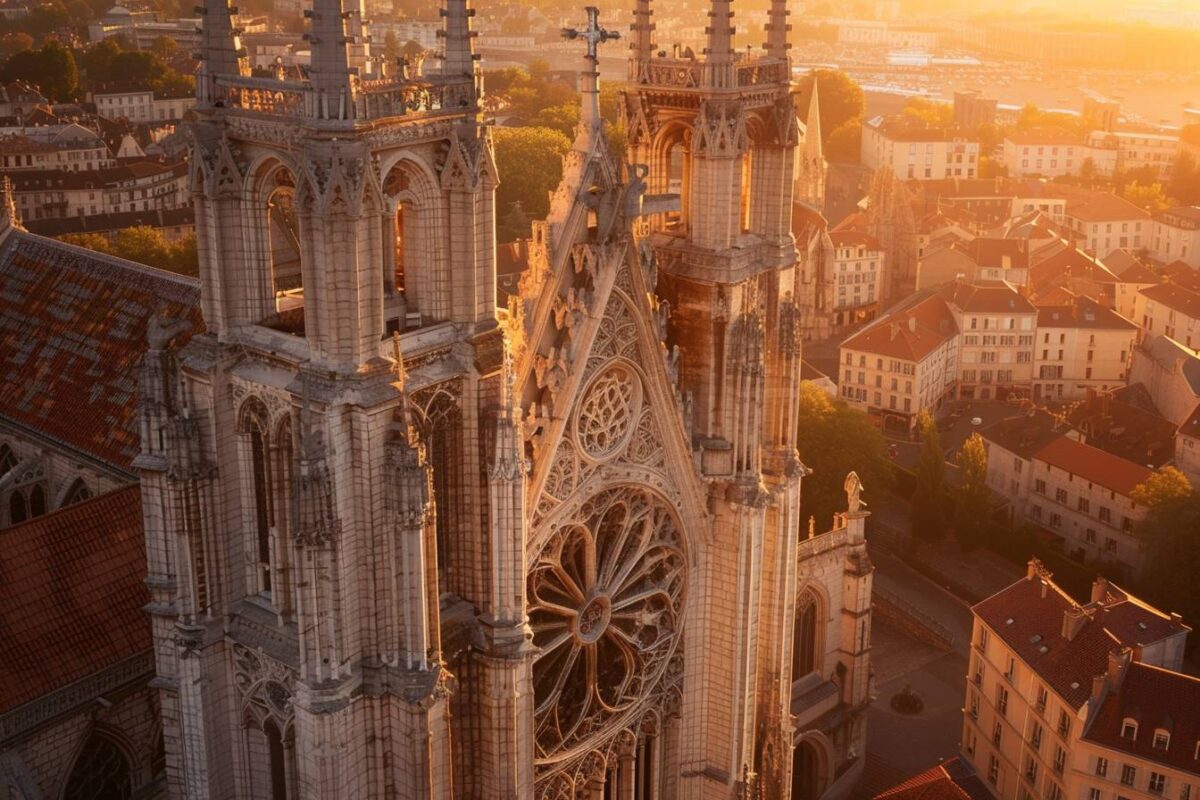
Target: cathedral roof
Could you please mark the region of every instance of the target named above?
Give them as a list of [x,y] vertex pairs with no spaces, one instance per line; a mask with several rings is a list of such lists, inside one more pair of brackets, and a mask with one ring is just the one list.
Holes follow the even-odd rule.
[[150,599],[144,583],[145,555],[139,487],[134,484],[0,531],[0,659],[6,678],[0,682],[0,714],[116,664],[151,648],[150,621],[141,607]]
[[0,249],[0,404],[0,417],[120,469],[129,467],[140,447],[137,419],[138,365],[146,349],[147,325],[156,313],[192,322],[192,333],[203,329],[198,282],[192,279],[15,230]]

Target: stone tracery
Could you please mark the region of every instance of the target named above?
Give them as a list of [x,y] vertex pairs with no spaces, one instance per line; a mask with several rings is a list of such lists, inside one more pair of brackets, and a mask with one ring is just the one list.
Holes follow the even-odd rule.
[[675,513],[659,496],[641,487],[627,486],[603,490],[586,501],[572,522],[556,530],[531,570],[528,593],[534,642],[542,651],[534,666],[536,733],[539,762],[551,766],[599,744],[635,716],[660,685],[679,640],[686,567],[683,541]]

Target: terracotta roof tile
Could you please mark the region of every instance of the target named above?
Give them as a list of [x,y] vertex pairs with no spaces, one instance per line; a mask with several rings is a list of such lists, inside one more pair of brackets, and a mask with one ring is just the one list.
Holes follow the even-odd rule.
[[147,324],[153,315],[163,310],[170,317],[192,321],[194,331],[202,330],[197,281],[29,234],[15,232],[0,252],[0,416],[118,467],[128,467],[139,450],[137,415],[138,364],[146,348]]
[[956,757],[915,776],[891,789],[876,795],[874,800],[958,800],[992,800],[992,795],[968,763]]
[[1126,460],[1095,447],[1063,436],[1050,442],[1035,454],[1035,458],[1123,495],[1128,495],[1151,475],[1151,470],[1143,465]]
[[0,714],[151,648],[150,619],[141,608],[150,598],[143,582],[146,567],[139,487],[135,485],[87,500],[42,517],[0,531]]
[[996,281],[954,281],[941,288],[939,292],[946,300],[964,312],[989,313],[1033,314],[1037,311],[1034,306],[1007,283]]
[[[1082,707],[1092,692],[1092,679],[1107,670],[1109,654],[1123,648],[1154,643],[1188,630],[1184,625],[1109,584],[1102,602],[1079,605],[1047,577],[1036,573],[1020,580],[974,606],[975,615],[985,624],[1061,697],[1075,708]],[[1069,610],[1084,614],[1084,622],[1072,638],[1064,637],[1064,614]]]
[[1068,192],[1067,201],[1067,215],[1086,222],[1105,222],[1147,219],[1151,216],[1149,212],[1111,192],[1089,191]]
[[1037,304],[1038,316],[1038,328],[1078,328],[1135,331],[1138,326],[1114,311],[1101,305],[1091,298],[1083,297],[1075,297],[1073,302],[1062,304]]
[[915,362],[919,361],[958,333],[954,319],[942,298],[936,295],[919,295],[910,302],[890,312],[843,342],[841,348]]
[[834,247],[852,247],[861,245],[869,250],[876,251],[881,250],[878,240],[866,233],[856,230],[844,230],[836,229],[830,233],[830,238]]
[[1200,318],[1200,292],[1192,290],[1173,282],[1169,282],[1143,288],[1140,293],[1147,298],[1194,319]]
[[[1135,757],[1200,775],[1200,762],[1197,758],[1197,745],[1200,741],[1200,679],[1140,662],[1133,662],[1128,665],[1117,690],[1107,694],[1092,717],[1082,738]],[[1138,725],[1136,738],[1132,740],[1121,736],[1125,718],[1134,719]],[[1170,737],[1166,747],[1154,747],[1155,732],[1159,729],[1165,730]]]

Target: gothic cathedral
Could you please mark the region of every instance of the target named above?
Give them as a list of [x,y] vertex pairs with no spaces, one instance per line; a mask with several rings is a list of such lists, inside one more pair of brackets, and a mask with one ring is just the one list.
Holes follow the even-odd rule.
[[797,154],[805,137],[793,104],[784,0],[773,0],[764,49],[734,53],[731,0],[711,0],[708,46],[701,58],[656,49],[650,0],[636,0],[622,110],[629,138],[626,160],[609,149],[599,115],[598,48],[617,36],[601,28],[594,8],[574,37],[583,51],[581,122],[548,218],[535,224],[519,295],[497,309],[494,226],[497,181],[467,0],[446,0],[440,66],[385,65],[371,54],[362,0],[315,0],[311,14],[312,67],[308,79],[251,77],[227,0],[206,0],[191,159],[206,333],[170,350],[171,319],[159,319],[143,369],[141,477],[157,666],[171,798],[474,798],[605,799],[844,797],[862,767],[869,670],[871,572],[857,478],[847,477],[848,508],[832,531],[818,533],[798,517],[804,467],[795,450],[800,369],[801,259],[791,231]]

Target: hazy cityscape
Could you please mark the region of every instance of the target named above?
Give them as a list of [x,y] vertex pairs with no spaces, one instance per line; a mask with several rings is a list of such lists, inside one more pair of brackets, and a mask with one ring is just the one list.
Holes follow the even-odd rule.
[[1200,797],[1200,464],[1200,5],[1192,0],[623,0],[590,6],[542,0],[0,0],[0,797],[4,800],[307,800],[353,798],[529,800],[1192,800]]

